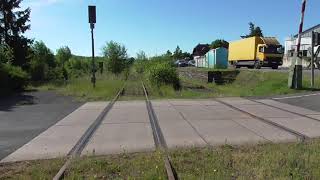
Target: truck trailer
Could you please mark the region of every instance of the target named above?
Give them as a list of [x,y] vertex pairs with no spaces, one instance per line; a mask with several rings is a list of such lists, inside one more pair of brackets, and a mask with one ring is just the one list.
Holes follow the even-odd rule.
[[247,38],[237,41],[229,43],[229,57],[228,59],[230,64],[237,68],[244,67],[259,69],[262,67],[271,67],[272,69],[276,69],[283,64],[284,49],[277,39],[273,37],[249,37],[251,38]]

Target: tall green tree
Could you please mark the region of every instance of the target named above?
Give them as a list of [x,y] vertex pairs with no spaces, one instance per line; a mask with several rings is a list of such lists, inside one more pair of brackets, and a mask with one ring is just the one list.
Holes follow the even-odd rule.
[[64,66],[64,65],[72,56],[72,54],[70,48],[67,46],[66,46],[59,48],[57,51],[56,58],[59,64],[63,66]]
[[215,49],[221,47],[227,48],[228,50],[229,46],[229,42],[226,41],[222,39],[218,39],[214,41],[213,41],[210,46],[210,48]]
[[255,37],[255,36],[262,37],[264,36],[261,28],[260,27],[255,25],[254,23],[250,22],[249,25],[249,34],[247,35],[241,36],[242,38]]
[[43,41],[36,41],[32,46],[32,59],[40,62],[40,61],[45,63],[50,67],[55,67],[56,65],[56,63],[54,55],[52,51],[47,47]]
[[183,52],[182,55],[181,59],[185,59],[189,60],[193,58],[192,54],[188,52]]
[[115,74],[121,73],[126,67],[126,61],[128,57],[127,53],[127,49],[122,45],[116,42],[112,41],[108,42],[105,45],[102,50],[104,55],[108,60],[107,66],[108,70]]
[[165,55],[171,57],[173,55],[171,51],[169,50],[168,49]]
[[49,71],[49,70],[54,68],[56,65],[54,54],[52,52],[42,41],[36,41],[32,46],[32,57],[30,63],[30,72],[32,80],[37,81],[43,81],[48,79]]
[[136,60],[141,61],[148,60],[148,58],[145,52],[143,51],[139,51],[136,56]]
[[14,57],[11,64],[19,66],[26,68],[28,64],[28,58],[30,53],[29,51],[29,47],[33,41],[23,35],[26,31],[30,29],[30,24],[28,24],[30,20],[30,14],[31,10],[28,8],[21,10],[20,3],[21,5],[22,0],[0,0],[0,40],[1,44],[6,44],[12,49]]
[[175,60],[183,58],[182,57],[183,53],[179,46],[177,46],[173,54],[173,57]]

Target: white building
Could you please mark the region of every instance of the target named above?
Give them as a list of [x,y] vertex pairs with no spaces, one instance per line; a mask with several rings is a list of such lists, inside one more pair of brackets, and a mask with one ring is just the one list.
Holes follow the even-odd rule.
[[[312,31],[320,33],[320,24],[306,30],[302,33],[301,46],[301,50],[303,54],[303,56],[307,57],[306,59],[310,58],[311,56],[310,52],[307,50],[310,50],[312,41],[311,42]],[[285,40],[285,55],[283,63],[283,67],[289,67],[291,64],[289,57],[291,57],[295,51],[297,47],[297,39],[298,35],[297,35],[290,37]],[[308,61],[307,60],[303,60],[303,66],[305,67],[309,65]]]

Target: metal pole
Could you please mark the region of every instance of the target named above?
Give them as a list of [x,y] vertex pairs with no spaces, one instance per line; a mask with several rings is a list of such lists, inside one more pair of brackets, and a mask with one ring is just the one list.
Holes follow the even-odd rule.
[[92,47],[92,80],[91,80],[93,84],[94,89],[96,85],[96,80],[95,71],[96,67],[95,66],[95,60],[94,45],[94,35],[93,31],[94,27],[94,24],[91,24],[91,31]]
[[314,40],[315,38],[315,34],[313,30],[312,35],[312,39],[311,37],[312,42],[311,49],[312,47],[311,54],[311,88],[314,88],[314,82],[315,84],[314,75],[314,67],[315,69],[314,62],[314,57],[315,59],[314,54],[314,48],[315,44]]

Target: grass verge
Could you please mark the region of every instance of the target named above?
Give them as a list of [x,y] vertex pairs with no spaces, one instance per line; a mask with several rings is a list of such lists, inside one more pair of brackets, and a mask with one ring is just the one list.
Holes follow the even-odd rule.
[[[232,83],[221,85],[217,85],[214,83],[208,83],[204,80],[203,76],[207,70],[205,69],[193,68],[188,70],[195,74],[199,71],[200,76],[192,78],[181,75],[180,78],[182,86],[181,90],[177,91],[171,86],[163,86],[159,87],[151,85],[150,81],[144,80],[148,90],[150,98],[155,99],[199,99],[204,98],[227,97],[234,96],[238,97],[261,96],[283,95],[308,92],[312,90],[307,88],[300,90],[294,90],[287,87],[287,82],[288,74],[283,72],[267,72],[259,71],[241,70],[239,74]],[[55,90],[60,93],[66,95],[74,96],[81,100],[88,101],[93,101],[98,100],[103,101],[112,99],[118,91],[122,88],[125,83],[123,75],[117,76],[109,74],[102,75],[97,75],[97,81],[96,88],[93,88],[90,80],[90,76],[84,76],[80,78],[72,80],[66,84],[59,84],[51,83],[35,87],[39,90]],[[138,75],[131,74],[128,81],[126,83],[126,91],[121,100],[140,100],[144,99],[140,81],[144,78],[135,77]],[[309,87],[309,76],[305,75],[303,81],[304,87]],[[316,88],[320,88],[320,79],[316,78]],[[223,70],[227,72],[231,70]]]
[[171,155],[174,165],[178,173],[179,178],[184,179],[320,179],[320,173],[319,169],[320,163],[320,141],[314,141],[312,142],[304,143],[282,144],[273,144],[250,146],[243,146],[235,148],[227,146],[216,149],[201,149],[179,150],[172,152]]
[[58,171],[62,165],[63,165],[64,161],[63,159],[55,159],[53,160],[44,160],[38,161],[22,162],[7,164],[0,164],[0,179],[7,180],[5,179],[20,180],[33,180],[48,179],[52,179],[54,176]]
[[[180,179],[188,179],[192,180],[201,179],[320,179],[320,173],[319,169],[320,165],[320,140],[309,141],[311,142],[299,143],[277,144],[271,144],[239,146],[234,147],[230,146],[226,146],[215,148],[199,148],[181,149],[169,151],[173,165]],[[161,152],[151,152],[149,153],[144,153],[113,155],[100,157],[85,157],[78,159],[73,162],[71,167],[67,172],[65,179],[167,179]],[[0,166],[0,179],[51,179],[62,164],[62,160],[47,160],[27,163],[19,163]]]
[[81,159],[76,160],[68,171],[65,179],[128,179],[166,179],[165,172],[164,164],[162,162],[162,155],[159,151],[154,153],[140,153],[128,155],[126,154],[110,156],[100,157],[94,157],[90,158],[86,157]]
[[[311,90],[307,88],[300,90],[294,90],[287,87],[288,75],[287,73],[279,72],[271,72],[255,71],[241,70],[234,82],[222,85],[218,85],[214,83],[206,83],[203,79],[191,78],[184,76],[180,77],[182,83],[182,87],[181,91],[176,91],[171,87],[166,86],[153,88],[155,87],[150,86],[151,92],[151,96],[154,98],[197,98],[205,98],[228,97],[239,97],[262,96],[266,96],[283,95],[299,93],[310,92]],[[303,81],[303,87],[309,87],[310,80],[309,76],[305,75]],[[320,89],[320,80],[318,77],[316,80],[316,88]],[[202,73],[203,69],[198,70]]]
[[102,75],[97,75],[96,87],[94,89],[91,81],[91,77],[88,75],[78,78],[70,80],[68,83],[51,83],[43,84],[39,86],[31,87],[39,90],[54,90],[61,94],[75,97],[79,100],[84,101],[105,101],[113,99],[119,90],[123,87],[124,83],[122,76],[118,76],[110,74],[106,74]]

